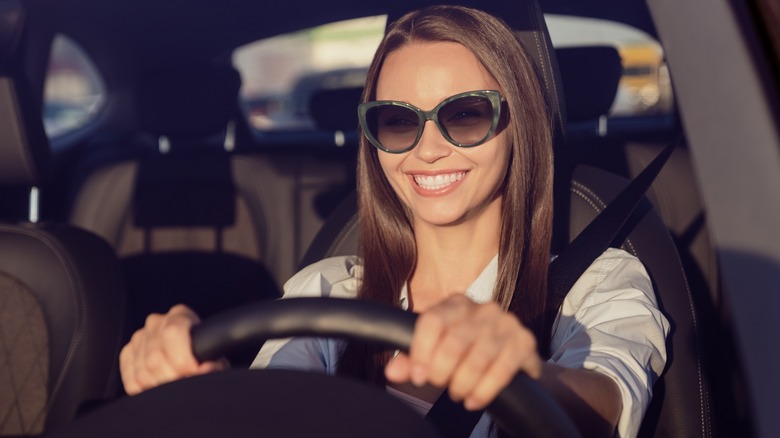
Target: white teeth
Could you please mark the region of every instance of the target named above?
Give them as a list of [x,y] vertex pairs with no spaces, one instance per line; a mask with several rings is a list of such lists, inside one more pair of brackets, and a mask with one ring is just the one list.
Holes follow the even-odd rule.
[[414,175],[415,182],[421,187],[426,190],[438,190],[459,181],[465,174],[465,172],[456,172],[458,173],[445,174],[441,174],[433,176],[419,175]]

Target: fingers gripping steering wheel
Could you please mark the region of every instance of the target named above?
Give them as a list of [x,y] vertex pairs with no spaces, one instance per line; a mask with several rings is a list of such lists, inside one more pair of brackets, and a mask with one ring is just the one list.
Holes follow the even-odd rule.
[[[405,351],[410,347],[417,314],[354,299],[310,298],[294,298],[261,303],[236,309],[213,317],[192,329],[194,355],[201,361],[219,358],[232,348],[247,342],[259,343],[267,339],[300,336],[333,337],[367,342]],[[523,373],[519,373],[487,409],[498,426],[513,436],[554,437],[579,435],[570,418],[539,384]]]

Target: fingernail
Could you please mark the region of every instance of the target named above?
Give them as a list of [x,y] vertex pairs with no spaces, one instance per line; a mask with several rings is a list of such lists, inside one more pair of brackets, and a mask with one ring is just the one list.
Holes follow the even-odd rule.
[[386,378],[390,381],[395,382],[396,378],[396,376],[393,367],[389,366],[385,367],[384,373]]
[[412,369],[411,376],[412,383],[418,386],[422,386],[425,382],[426,376],[425,368],[421,365],[414,365]]
[[464,400],[463,404],[465,409],[472,411],[473,411],[478,409],[478,402],[473,398],[469,397]]

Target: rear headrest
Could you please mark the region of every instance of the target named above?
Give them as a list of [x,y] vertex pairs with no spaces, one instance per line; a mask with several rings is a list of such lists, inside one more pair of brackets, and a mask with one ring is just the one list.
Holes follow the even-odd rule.
[[[557,59],[560,72],[566,111],[566,119],[570,122],[596,119],[609,111],[614,100],[622,73],[621,60],[618,52],[613,46],[582,46],[555,49],[555,55]],[[359,87],[318,90],[312,94],[309,112],[315,123],[321,130],[354,130],[358,126],[357,107],[362,91]]]
[[240,73],[231,66],[193,66],[172,68],[149,72],[139,79],[136,98],[136,111],[142,128],[156,135],[164,135],[170,137],[201,137],[214,134],[225,128],[227,124],[237,113],[239,92],[241,84]]
[[24,13],[19,0],[0,2],[0,63],[5,63],[15,51],[21,37],[24,19]]
[[560,48],[555,50],[561,75],[563,89],[565,97],[568,121],[572,122],[596,119],[608,113],[615,98],[622,72],[621,59],[617,50],[611,46],[583,46],[579,47]]
[[20,1],[0,2],[0,185],[17,186],[31,186],[40,182],[48,172],[50,153],[48,141],[44,129],[41,114],[41,110],[29,84],[19,57],[16,52],[23,28],[24,13]]
[[226,227],[235,224],[236,199],[230,164],[230,157],[223,149],[214,151],[192,151],[186,154],[163,154],[141,160],[136,181],[135,196],[134,225],[141,227]]
[[352,131],[358,129],[358,124],[357,107],[360,102],[361,95],[363,91],[363,87],[348,87],[350,88],[327,89],[318,90],[311,94],[309,112],[317,127],[324,130],[337,131],[335,130],[348,131]]

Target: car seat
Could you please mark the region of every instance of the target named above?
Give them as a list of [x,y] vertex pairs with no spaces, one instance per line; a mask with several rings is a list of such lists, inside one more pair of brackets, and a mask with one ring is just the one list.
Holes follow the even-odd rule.
[[[99,237],[80,229],[61,224],[35,222],[35,212],[32,208],[32,220],[18,217],[6,218],[0,225],[0,435],[34,435],[68,423],[75,417],[80,407],[93,401],[112,397],[119,388],[118,359],[124,315],[124,290],[119,265],[110,247]],[[0,33],[0,186],[28,191],[46,177],[49,151],[38,106],[23,71],[23,61],[15,50],[23,30],[24,14],[20,2],[11,2],[0,10],[0,20],[5,26]],[[31,199],[31,208],[38,205]]]
[[[700,325],[677,250],[666,226],[657,215],[648,201],[644,200],[629,221],[629,227],[618,244],[642,260],[652,279],[662,310],[670,321],[671,331],[667,341],[668,357],[666,370],[654,387],[654,396],[638,435],[662,437],[707,437],[715,434],[711,408],[711,402],[702,337],[704,327]],[[625,179],[600,169],[561,160],[566,165],[556,170],[559,185],[556,190],[555,251],[575,236],[614,198],[627,183]],[[523,0],[504,5],[499,2],[481,2],[473,6],[495,13],[517,30],[518,36],[534,59],[554,115],[564,124],[566,103],[561,89],[561,76],[539,5],[533,0]],[[327,221],[299,264],[304,266],[323,258],[338,255],[357,254],[357,198],[354,194],[345,199],[331,218]],[[577,110],[585,122],[587,114],[603,115],[604,108],[582,108]],[[590,80],[618,80],[613,71],[588,76]],[[564,150],[564,138],[562,130],[557,133],[557,154]],[[617,89],[617,83],[599,85],[600,90]],[[596,62],[576,65],[581,69],[598,67]],[[571,96],[583,95],[571,89]],[[574,80],[569,88],[578,86]],[[345,114],[345,120],[355,115]]]
[[273,203],[263,182],[263,174],[272,171],[255,163],[250,169],[242,161],[236,162],[233,155],[240,83],[239,73],[233,67],[220,65],[184,65],[145,72],[137,81],[135,111],[141,129],[129,151],[115,154],[114,159],[86,165],[88,176],[78,188],[69,221],[99,234],[112,244],[120,258],[127,279],[131,330],[141,327],[149,312],[166,312],[175,303],[186,303],[203,317],[251,301],[278,297],[281,289],[265,262],[273,263],[276,238],[269,225]]

